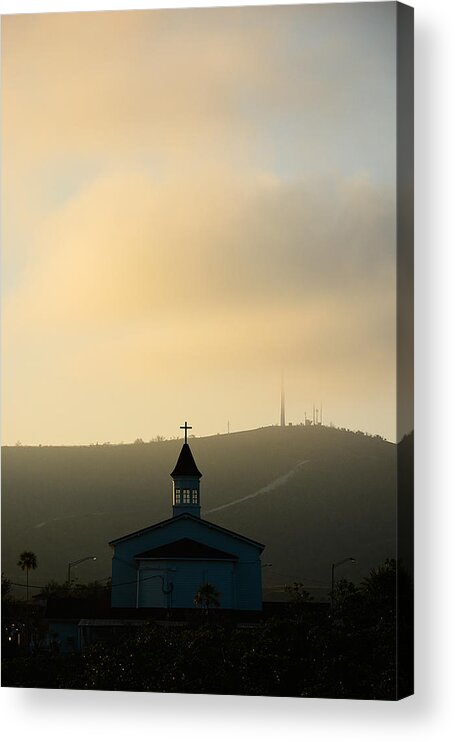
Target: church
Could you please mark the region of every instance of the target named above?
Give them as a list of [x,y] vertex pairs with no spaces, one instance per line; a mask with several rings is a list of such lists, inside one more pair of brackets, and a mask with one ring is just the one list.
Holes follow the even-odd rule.
[[172,474],[172,517],[111,541],[109,545],[113,548],[112,569],[112,608],[193,608],[195,596],[202,584],[209,583],[217,590],[220,609],[260,611],[262,607],[261,555],[264,545],[247,537],[228,530],[201,518],[200,482],[202,475],[197,466],[187,439],[189,426],[184,422],[185,440]]

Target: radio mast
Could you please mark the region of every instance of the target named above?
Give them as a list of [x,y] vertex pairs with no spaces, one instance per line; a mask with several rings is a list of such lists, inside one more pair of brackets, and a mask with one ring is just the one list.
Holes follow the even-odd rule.
[[285,418],[285,402],[284,379],[284,375],[282,370],[281,375],[281,402],[280,419],[280,423],[281,427],[285,427],[286,423]]

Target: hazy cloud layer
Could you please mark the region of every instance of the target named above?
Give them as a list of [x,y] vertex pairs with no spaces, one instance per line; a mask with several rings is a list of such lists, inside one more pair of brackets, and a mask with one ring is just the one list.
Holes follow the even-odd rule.
[[395,261],[393,20],[392,7],[336,9],[309,8],[165,13],[130,13],[8,18],[2,39],[4,72],[3,108],[4,314],[4,429],[7,440],[52,441],[120,440],[171,432],[182,415],[192,414],[200,434],[221,430],[229,416],[235,428],[268,424],[277,419],[279,368],[286,367],[290,419],[300,420],[314,398],[322,395],[334,421],[394,436]]

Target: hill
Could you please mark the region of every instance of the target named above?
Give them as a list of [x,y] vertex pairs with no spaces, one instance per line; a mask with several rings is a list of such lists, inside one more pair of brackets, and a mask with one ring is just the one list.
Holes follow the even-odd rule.
[[[396,517],[396,446],[379,438],[326,427],[289,426],[285,428],[275,427],[189,440],[202,477],[201,488],[202,517],[265,543],[263,562],[273,565],[264,569],[264,598],[282,598],[282,586],[295,580],[303,582],[317,598],[328,596],[331,563],[353,555],[358,564],[342,566],[337,575],[358,581],[383,559],[395,555]],[[174,465],[183,441],[177,440],[147,443],[70,447],[3,447],[2,452],[2,570],[15,582],[23,582],[23,575],[16,565],[19,553],[25,549],[36,552],[40,568],[30,577],[30,583],[40,585],[51,579],[64,581],[68,561],[94,554],[98,561],[83,563],[74,574],[81,581],[107,578],[110,574],[110,540],[169,517],[172,513],[170,472]]]

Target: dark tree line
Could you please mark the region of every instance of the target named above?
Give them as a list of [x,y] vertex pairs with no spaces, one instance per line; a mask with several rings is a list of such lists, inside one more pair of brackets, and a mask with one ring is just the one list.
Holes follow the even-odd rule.
[[[67,657],[53,656],[49,653],[5,660],[3,672],[3,685],[61,688],[283,696],[394,699],[411,691],[410,678],[412,659],[412,584],[393,559],[388,561],[373,571],[359,587],[343,580],[336,584],[333,612],[309,610],[307,601],[298,599],[289,603],[287,616],[265,620],[255,628],[241,629],[214,621],[190,627],[150,624],[114,643],[91,645],[84,654]],[[397,617],[396,600],[398,583],[406,608]],[[398,666],[396,649],[398,636],[402,644]]]

